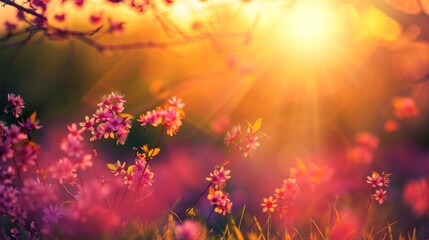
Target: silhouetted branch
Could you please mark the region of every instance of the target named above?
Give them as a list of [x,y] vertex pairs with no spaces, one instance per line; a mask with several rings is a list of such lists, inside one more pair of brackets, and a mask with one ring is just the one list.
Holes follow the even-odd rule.
[[135,49],[156,48],[163,49],[173,47],[180,46],[192,43],[199,42],[218,37],[221,38],[237,38],[241,37],[247,39],[250,35],[249,31],[244,33],[224,34],[220,34],[219,36],[213,35],[208,35],[197,37],[192,37],[182,40],[167,42],[155,42],[151,41],[145,42],[139,42],[119,44],[114,45],[104,44],[100,43],[93,39],[88,37],[84,36],[75,35],[74,37],[79,40],[90,46],[95,48],[99,51],[111,51],[126,50]]
[[17,9],[32,15],[36,17],[40,18],[44,20],[47,20],[47,18],[43,15],[39,13],[32,9],[26,8],[18,4],[11,0],[0,0],[0,2],[3,2],[5,6],[6,5],[9,5],[15,7]]

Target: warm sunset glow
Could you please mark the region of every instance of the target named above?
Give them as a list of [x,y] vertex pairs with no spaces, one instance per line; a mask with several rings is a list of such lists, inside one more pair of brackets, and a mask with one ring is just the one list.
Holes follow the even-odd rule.
[[335,17],[335,12],[330,9],[326,6],[319,3],[314,3],[306,2],[294,6],[290,14],[287,27],[288,27],[290,33],[290,37],[293,42],[305,47],[314,46],[320,46],[328,42],[336,30],[337,24]]

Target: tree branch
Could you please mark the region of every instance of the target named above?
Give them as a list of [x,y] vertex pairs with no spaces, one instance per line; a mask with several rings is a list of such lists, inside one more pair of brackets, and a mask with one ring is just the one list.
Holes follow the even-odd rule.
[[3,2],[5,6],[6,5],[9,5],[15,7],[17,9],[32,15],[36,17],[40,18],[44,20],[47,20],[47,18],[43,15],[39,13],[32,9],[26,8],[18,4],[11,0],[0,0],[0,2]]
[[[155,42],[151,41],[145,42],[140,42],[128,43],[112,45],[104,44],[100,43],[93,39],[89,37],[78,35],[74,35],[73,37],[82,42],[90,46],[95,48],[99,51],[115,51],[135,49],[156,48],[163,49],[172,47],[185,45],[191,43],[199,42],[217,37],[213,35],[209,35],[184,39],[185,40],[180,40],[168,42]],[[226,34],[219,35],[219,37],[229,38],[233,38],[242,37],[246,39],[250,36],[250,32],[245,32],[241,33],[237,33],[225,35]]]

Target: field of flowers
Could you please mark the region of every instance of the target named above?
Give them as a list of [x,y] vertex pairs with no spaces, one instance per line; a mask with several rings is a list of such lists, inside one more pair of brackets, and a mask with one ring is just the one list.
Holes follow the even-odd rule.
[[425,0],[395,1],[373,0],[322,1],[318,0],[182,0],[0,0],[0,183],[0,239],[313,239],[429,239],[429,99],[427,95],[429,66],[429,5]]

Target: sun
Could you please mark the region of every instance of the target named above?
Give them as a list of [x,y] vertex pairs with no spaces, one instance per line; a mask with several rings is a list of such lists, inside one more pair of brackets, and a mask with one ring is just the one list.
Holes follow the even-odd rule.
[[332,10],[329,6],[318,1],[307,1],[305,2],[297,3],[291,10],[289,15],[286,19],[286,23],[288,39],[296,46],[308,48],[310,49],[327,48],[330,44],[334,37],[334,35],[338,26],[338,22],[335,11]]

